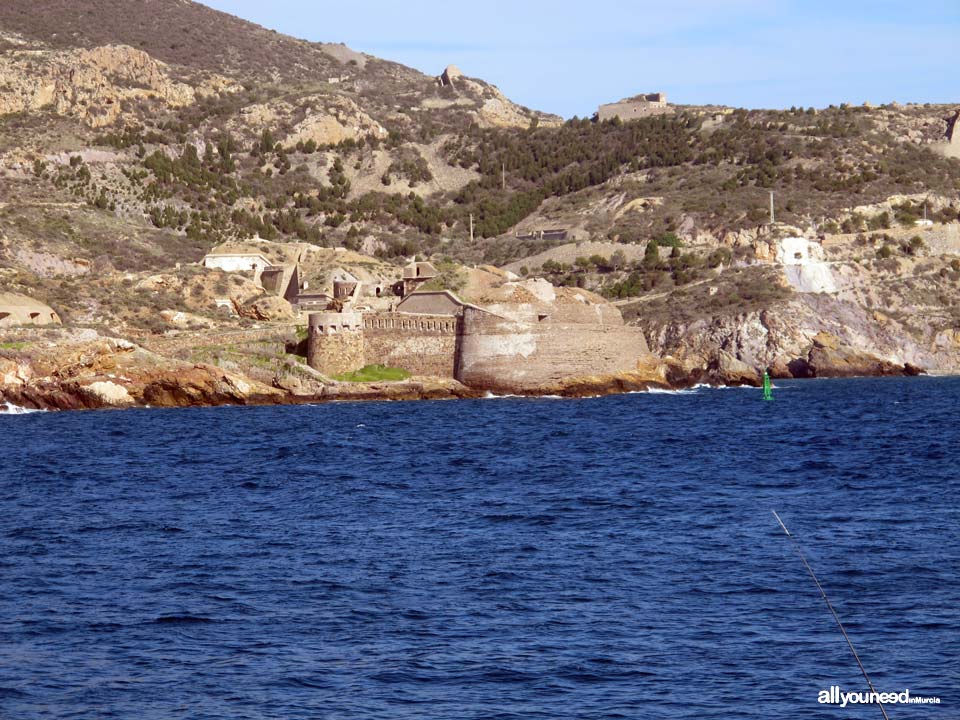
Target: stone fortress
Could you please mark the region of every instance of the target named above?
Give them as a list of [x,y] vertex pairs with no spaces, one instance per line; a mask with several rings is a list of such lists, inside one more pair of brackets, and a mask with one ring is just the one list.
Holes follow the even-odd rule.
[[[600,296],[579,288],[557,287],[542,279],[522,280],[515,274],[487,266],[464,270],[471,279],[464,291],[471,302],[439,286],[439,271],[431,262],[410,261],[395,280],[382,276],[365,281],[342,266],[331,268],[322,287],[310,288],[303,272],[306,259],[304,248],[258,241],[222,245],[203,258],[205,267],[249,274],[274,299],[284,299],[288,317],[308,317],[307,357],[309,366],[330,377],[374,365],[401,368],[414,375],[454,379],[471,387],[493,390],[535,390],[556,385],[569,379],[603,377],[637,371],[639,361],[651,358],[641,330],[626,326],[619,310]],[[267,249],[278,257],[266,257]]]
[[396,306],[387,311],[366,311],[355,308],[356,293],[347,303],[335,302],[324,312],[309,313],[308,365],[326,375],[337,375],[373,364],[402,368],[416,375],[451,378],[471,387],[492,390],[529,391],[556,385],[572,378],[608,376],[635,371],[641,358],[649,355],[642,331],[625,325],[618,309],[595,294],[575,288],[558,288],[546,281],[510,279],[484,292],[483,306],[465,302],[448,290],[418,290],[409,280],[431,278],[437,273],[430,263],[411,263],[404,271],[405,294]]
[[599,122],[618,118],[623,121],[629,121],[660,114],[668,114],[674,112],[673,108],[668,105],[666,95],[658,92],[645,94],[625,99],[618,102],[599,106],[597,115]]

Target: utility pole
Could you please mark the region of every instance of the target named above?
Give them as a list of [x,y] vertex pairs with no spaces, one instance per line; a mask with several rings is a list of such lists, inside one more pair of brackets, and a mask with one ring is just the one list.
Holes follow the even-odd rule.
[[502,190],[505,190],[505,161],[503,161],[502,164]]
[[774,196],[774,192],[772,190],[770,193],[770,223],[771,225],[775,224]]
[[471,243],[473,242],[474,238],[474,218],[473,213],[470,213],[470,239]]

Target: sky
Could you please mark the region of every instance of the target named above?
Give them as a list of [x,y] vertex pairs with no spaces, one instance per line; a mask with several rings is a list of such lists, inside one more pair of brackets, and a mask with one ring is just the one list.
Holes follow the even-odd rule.
[[514,102],[565,117],[592,115],[599,104],[645,92],[666,92],[669,102],[683,104],[718,104],[752,108],[822,107],[843,103],[927,102],[960,104],[960,0],[659,0],[482,0],[468,4],[434,0],[354,0],[346,2],[295,0],[203,0],[204,4],[290,35],[317,42],[343,42],[354,49],[407,65],[436,76],[449,64],[499,87]]

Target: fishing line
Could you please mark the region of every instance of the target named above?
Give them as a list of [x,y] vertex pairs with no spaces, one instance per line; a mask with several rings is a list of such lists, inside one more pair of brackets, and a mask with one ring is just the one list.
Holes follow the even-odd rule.
[[[838,615],[813,570],[807,561],[796,538],[789,531],[775,510],[773,514],[782,529],[792,542],[793,546],[810,576],[813,580],[822,597],[834,618],[855,659],[857,664],[871,691],[878,696],[876,689],[858,655]],[[890,720],[882,704],[878,699],[877,704],[885,720]]]

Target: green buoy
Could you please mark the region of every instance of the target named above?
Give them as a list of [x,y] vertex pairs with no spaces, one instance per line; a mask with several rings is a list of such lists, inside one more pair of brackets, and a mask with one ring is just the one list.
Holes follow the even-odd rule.
[[769,374],[766,370],[763,376],[763,399],[766,401],[771,401],[773,400],[771,380]]

